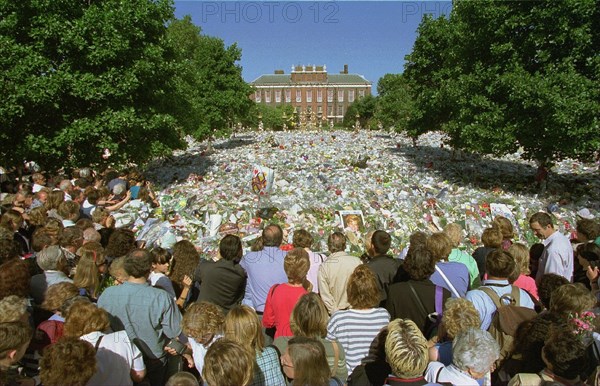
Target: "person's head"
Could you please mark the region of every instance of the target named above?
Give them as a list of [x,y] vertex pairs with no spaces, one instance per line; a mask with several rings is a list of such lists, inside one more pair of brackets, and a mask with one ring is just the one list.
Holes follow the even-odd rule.
[[529,265],[529,250],[524,244],[518,243],[513,243],[509,248],[507,252],[514,258],[516,266],[513,275],[509,278],[512,282],[516,281],[520,275],[529,275],[531,271]]
[[116,280],[117,284],[121,284],[128,280],[129,276],[125,270],[124,266],[125,260],[125,256],[114,259],[110,265],[109,270],[110,275]]
[[58,243],[58,240],[53,235],[45,226],[40,228],[36,228],[32,236],[31,243],[32,250],[36,252],[39,252],[48,246],[53,245]]
[[160,247],[156,247],[151,250],[151,252],[153,259],[153,263],[152,268],[155,272],[168,273],[170,263],[172,259],[171,253],[166,249]]
[[596,299],[585,286],[579,283],[570,283],[561,286],[554,290],[551,295],[549,311],[564,318],[569,317],[569,314],[581,313],[594,307],[596,303]]
[[515,260],[512,255],[505,251],[501,249],[497,249],[488,253],[486,257],[486,271],[488,275],[496,278],[507,279],[512,275],[515,270],[516,265]]
[[126,273],[131,277],[135,278],[139,278],[148,277],[152,269],[153,258],[150,252],[145,249],[134,249],[125,257],[123,267]]
[[452,348],[452,363],[459,369],[467,373],[475,379],[480,379],[489,371],[494,363],[499,357],[500,352],[499,345],[489,332],[482,330],[478,327],[475,328],[471,327],[463,330],[457,335],[453,341]]
[[62,312],[67,310],[64,306],[68,304],[70,306],[69,302],[79,296],[79,288],[72,283],[68,282],[60,282],[52,285],[47,289],[44,300],[42,304],[42,308],[48,311],[59,313],[65,316],[66,312]]
[[182,283],[185,275],[192,277],[200,261],[200,256],[194,245],[188,240],[181,240],[174,244],[173,249],[173,257],[170,277],[173,282],[178,283]]
[[390,365],[393,374],[398,377],[404,379],[417,378],[423,374],[429,361],[427,340],[420,330],[412,320],[399,318],[392,321],[388,324],[388,331],[385,343],[386,360]]
[[132,230],[123,228],[119,228],[114,230],[110,236],[108,243],[106,247],[106,255],[112,257],[117,257],[124,256],[136,248],[135,241],[136,241],[134,232]]
[[203,301],[194,303],[187,308],[182,320],[181,326],[184,333],[201,344],[207,344],[213,339],[214,335],[222,333],[224,328],[224,317],[222,309],[218,306],[210,302]]
[[538,286],[538,293],[539,299],[543,306],[549,310],[551,297],[553,292],[559,287],[566,284],[569,284],[569,282],[565,277],[555,274],[549,273],[543,275]]
[[106,330],[110,327],[110,324],[107,312],[103,309],[90,302],[75,302],[70,308],[64,324],[64,336],[69,337],[78,338],[89,333],[98,331],[102,332]]
[[0,265],[8,261],[19,258],[19,245],[14,240],[11,234],[11,238],[0,238]]
[[442,320],[443,331],[448,339],[454,339],[463,329],[471,327],[476,328],[480,327],[481,323],[480,317],[478,312],[470,301],[462,298],[450,298],[445,302]]
[[221,240],[219,246],[219,253],[222,258],[226,260],[232,261],[236,264],[240,262],[243,255],[243,248],[241,240],[238,236],[234,235],[225,235]]
[[115,196],[120,196],[125,193],[126,189],[126,185],[123,183],[118,183],[113,187],[112,192]]
[[22,297],[28,297],[29,293],[29,284],[31,277],[28,265],[26,262],[19,259],[12,259],[0,265],[0,300],[7,296],[14,295]]
[[354,231],[359,231],[360,227],[361,221],[360,217],[358,215],[350,214],[345,217],[345,219],[346,227]]
[[503,216],[499,215],[495,217],[493,221],[493,225],[495,226],[501,231],[503,238],[509,240],[514,238],[514,228],[512,222],[507,218]]
[[61,190],[53,190],[48,194],[48,198],[45,205],[48,210],[52,210],[53,209],[57,210],[61,203],[65,202],[65,193]]
[[310,267],[310,261],[309,256],[307,251],[302,248],[295,248],[290,251],[287,254],[284,258],[284,270],[288,278],[288,281],[292,284],[303,284],[307,280],[306,276]]
[[311,234],[307,231],[303,229],[299,229],[299,230],[294,231],[292,243],[294,247],[301,248],[306,248],[310,249],[311,248],[314,241],[314,240]]
[[385,255],[390,248],[391,244],[391,236],[386,232],[382,230],[378,230],[373,233],[371,240],[371,245],[374,255]]
[[358,265],[348,279],[347,292],[348,301],[353,309],[367,309],[375,307],[379,304],[381,295],[378,283],[375,275],[371,269],[366,265]]
[[343,252],[346,248],[346,236],[341,232],[333,232],[328,238],[327,243],[328,249],[330,253]]
[[529,224],[531,229],[538,238],[542,239],[546,239],[555,232],[553,224],[550,215],[544,212],[538,212],[531,216],[529,220]]
[[426,233],[422,231],[415,231],[410,235],[409,240],[409,247],[417,246],[420,245],[425,246],[428,237],[427,233]]
[[481,239],[484,247],[491,248],[499,248],[502,244],[503,239],[503,235],[501,231],[498,227],[492,227],[484,229]]
[[180,371],[172,375],[167,381],[166,386],[200,386],[198,381],[194,375],[188,372],[184,371]]
[[0,323],[0,369],[4,370],[21,359],[25,353],[26,350],[32,337],[32,330],[28,323],[20,320],[18,321],[13,321]]
[[45,185],[46,183],[46,177],[41,173],[33,173],[31,177],[33,183],[40,185]]
[[58,241],[64,229],[64,227],[61,220],[57,219],[58,218],[49,217],[47,220],[46,225],[45,223],[44,228],[48,233],[55,241],[56,242],[52,244],[58,244]]
[[72,182],[68,179],[65,179],[61,180],[58,187],[59,189],[67,194],[70,194],[73,188],[73,186]]
[[542,358],[547,368],[560,377],[567,379],[575,379],[584,372],[588,364],[588,358],[586,348],[576,336],[567,329],[563,329],[554,327],[545,341],[542,351]]
[[44,385],[51,386],[69,385],[76,386],[84,386],[97,371],[96,354],[96,350],[89,342],[75,338],[62,338],[57,342],[45,348],[40,363],[40,377]]
[[459,224],[455,223],[450,223],[444,227],[443,233],[444,233],[448,236],[451,241],[453,247],[455,248],[459,246],[463,237],[463,229]]
[[45,207],[45,203],[48,201],[49,190],[45,188],[39,191],[34,194],[34,200],[40,201],[38,202],[41,203],[42,207]]
[[65,228],[59,237],[59,242],[60,246],[74,253],[78,248],[82,246],[83,242],[83,231],[79,228],[75,226]]
[[585,270],[589,265],[590,261],[596,261],[600,260],[600,245],[593,242],[586,242],[577,246],[576,251],[576,255],[579,260],[579,262]]
[[75,222],[79,219],[80,213],[80,206],[77,202],[71,201],[65,201],[59,205],[58,210],[58,214],[65,220],[70,220]]
[[249,384],[253,380],[255,355],[247,346],[225,339],[219,339],[210,346],[206,353],[202,376],[208,386],[224,386],[237,385],[244,386]]
[[289,340],[287,348],[281,359],[284,373],[287,377],[292,379],[292,386],[305,385],[324,386],[329,384],[330,375],[330,371],[324,347],[320,340],[314,338],[302,337],[295,337]]
[[280,226],[276,224],[268,224],[264,229],[262,233],[263,245],[266,247],[279,247],[283,240],[283,232]]
[[327,325],[329,317],[326,307],[318,294],[311,292],[302,296],[293,308],[290,318],[290,326],[294,336],[304,336],[314,338],[325,338],[327,331]]
[[85,229],[83,232],[83,244],[85,244],[91,242],[96,242],[100,243],[101,241],[101,234],[93,227],[92,227]]
[[100,286],[100,275],[106,272],[107,266],[107,262],[104,255],[104,250],[100,244],[101,243],[93,242],[92,243],[88,243],[78,249],[77,254],[80,257],[74,277],[74,284],[79,288],[84,288],[89,290],[91,295],[95,297]]
[[596,238],[600,236],[600,224],[593,220],[583,218],[578,220],[576,224],[577,236],[578,241],[582,242],[586,242],[591,240],[595,240]]
[[10,295],[5,297],[0,300],[0,323],[19,321],[28,322],[29,314],[27,310],[28,304],[28,300],[24,297],[14,295]]
[[47,211],[44,207],[40,206],[39,206],[29,211],[28,215],[28,219],[27,221],[30,225],[38,227],[44,226],[47,220]]
[[429,249],[433,255],[435,261],[446,261],[452,250],[452,243],[450,239],[447,235],[442,232],[438,232],[433,234],[427,239],[426,244],[427,249]]
[[[375,231],[372,230],[366,233],[364,240],[365,250],[367,259],[369,259],[375,256],[375,253],[372,242],[372,238]],[[361,259],[363,258],[362,256]]]
[[38,253],[36,257],[36,261],[38,265],[42,270],[46,271],[50,270],[59,271],[65,267],[66,263],[66,258],[64,252],[60,246],[56,245],[50,245]]
[[13,232],[15,232],[22,226],[24,221],[21,213],[16,210],[10,209],[3,214],[0,218],[0,226],[2,226]]
[[417,244],[415,247],[411,244],[403,264],[404,269],[413,280],[427,280],[435,271],[435,267],[436,261],[431,251],[426,246]]
[[250,347],[254,352],[262,352],[264,345],[264,338],[261,324],[255,310],[245,305],[237,305],[230,309],[225,318],[224,323],[224,334],[225,338]]

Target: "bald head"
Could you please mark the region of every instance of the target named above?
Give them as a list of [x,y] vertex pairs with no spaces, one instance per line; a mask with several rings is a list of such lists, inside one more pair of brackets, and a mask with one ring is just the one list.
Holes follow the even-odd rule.
[[264,246],[274,247],[278,247],[282,244],[283,234],[281,227],[276,224],[269,224],[263,231],[262,235]]

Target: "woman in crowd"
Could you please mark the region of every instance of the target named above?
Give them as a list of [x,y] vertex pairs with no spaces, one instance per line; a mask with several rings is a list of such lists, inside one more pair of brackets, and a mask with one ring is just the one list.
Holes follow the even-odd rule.
[[331,341],[337,340],[342,346],[346,355],[346,366],[349,375],[369,352],[369,347],[381,329],[390,322],[390,314],[383,308],[378,307],[380,299],[380,290],[375,275],[367,265],[360,265],[354,271],[350,277],[347,288],[347,292],[350,309],[337,311],[330,318],[327,328],[327,339]]
[[468,269],[463,263],[448,261],[448,258],[452,250],[452,241],[441,231],[430,236],[426,243],[426,248],[430,250],[436,262],[435,268],[435,272],[431,275],[430,279],[434,284],[445,288],[451,292],[453,297],[464,297],[469,288],[470,278]]
[[104,255],[104,250],[99,242],[91,242],[82,246],[77,252],[79,259],[74,277],[74,283],[80,290],[80,295],[86,296],[95,302],[100,295],[105,276],[107,272],[107,262]]
[[171,253],[166,249],[159,247],[154,247],[151,252],[153,259],[152,271],[148,279],[151,285],[162,289],[166,291],[175,299],[177,298],[170,278],[167,276],[172,258]]
[[[336,341],[330,341],[325,338],[327,334],[327,325],[329,317],[327,310],[324,303],[318,295],[314,293],[308,293],[301,297],[292,312],[290,319],[290,326],[295,338],[301,336],[320,340],[324,346],[328,363],[331,370],[331,375],[345,382],[348,376],[344,349],[340,343]],[[292,337],[279,337],[274,341],[274,345],[279,349],[279,352],[285,352],[288,342]]]
[[65,385],[74,386],[85,386],[97,371],[96,352],[93,346],[88,342],[74,338],[65,338],[60,341],[48,347],[44,350],[44,354],[40,362],[40,377],[44,386],[61,386]]
[[503,238],[502,244],[501,245],[502,249],[507,250],[512,245],[514,237],[514,227],[511,221],[507,218],[503,216],[499,215],[494,218],[493,225],[497,227],[501,231]]
[[387,326],[387,336],[385,340],[385,352],[387,361],[390,365],[392,374],[385,380],[385,384],[391,386],[401,386],[423,385],[427,384],[423,375],[428,363],[428,357],[427,353],[428,342],[414,322],[408,319],[395,319]]
[[31,278],[31,294],[35,302],[38,304],[42,303],[46,289],[55,284],[63,282],[73,283],[72,279],[69,278],[65,272],[67,269],[67,261],[63,249],[57,245],[53,245],[45,248],[37,254],[36,260],[39,267],[44,271],[43,274],[36,275]]
[[313,236],[307,231],[303,229],[294,231],[292,244],[294,248],[304,248],[307,252],[309,256],[310,266],[307,276],[307,280],[312,284],[312,292],[319,293],[318,282],[317,278],[320,265],[325,261],[325,256],[319,253],[313,252],[311,249],[314,242]]
[[90,343],[95,347],[98,370],[88,382],[86,386],[99,385],[133,385],[133,382],[140,383],[145,375],[145,367],[141,352],[129,339],[125,331],[120,331],[107,334],[103,332],[108,330],[110,325],[107,312],[91,303],[83,302],[77,302],[71,306],[64,325],[64,337],[77,338]]
[[182,308],[196,299],[198,295],[192,288],[192,280],[191,280],[200,261],[200,257],[194,245],[189,240],[182,240],[173,245],[173,258],[171,262],[171,269],[170,276],[177,298],[177,304]]
[[330,370],[326,358],[325,350],[322,343],[317,339],[305,337],[294,337],[288,343],[287,349],[281,358],[281,362],[283,370],[287,377],[291,379],[291,386],[303,386],[307,385],[316,386],[326,386],[343,385],[342,381],[336,378],[331,376]]
[[294,248],[284,257],[284,270],[288,278],[288,283],[275,284],[269,291],[266,300],[262,323],[264,327],[269,328],[276,327],[275,338],[282,336],[293,336],[290,326],[290,315],[299,298],[311,290],[311,286],[306,277],[310,265],[308,253],[303,248]]
[[534,279],[528,276],[531,272],[529,266],[529,249],[524,245],[520,243],[516,243],[511,245],[508,249],[509,254],[511,254],[515,260],[516,264],[515,273],[508,279],[512,284],[526,291],[536,299],[539,299],[537,288],[537,286]]
[[201,374],[208,386],[229,386],[233,385],[248,386],[253,379],[254,369],[254,357],[248,347],[236,342],[224,339],[220,339],[209,348],[206,354],[206,366]]
[[452,242],[452,249],[448,257],[448,261],[461,263],[465,265],[469,272],[469,278],[470,280],[469,289],[477,289],[481,284],[480,273],[476,262],[473,257],[466,252],[459,249],[459,247],[463,239],[463,229],[458,223],[450,223],[444,227],[443,233],[444,232]]
[[248,348],[251,352],[255,353],[256,365],[254,371],[254,376],[251,384],[255,386],[280,385],[285,384],[279,360],[279,354],[276,349],[271,346],[264,348],[264,338],[258,316],[252,308],[244,305],[239,305],[232,308],[225,318],[225,338],[238,343]]
[[478,269],[482,281],[485,274],[486,264],[485,266],[486,258],[487,254],[492,251],[502,246],[503,235],[499,228],[496,226],[484,229],[481,238],[483,245],[484,246],[476,248],[472,255],[477,263]]

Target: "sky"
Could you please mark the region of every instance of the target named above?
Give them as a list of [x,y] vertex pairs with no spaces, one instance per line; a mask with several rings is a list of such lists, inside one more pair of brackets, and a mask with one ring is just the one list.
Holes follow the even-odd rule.
[[388,73],[399,73],[403,71],[404,57],[411,52],[416,36],[416,31],[424,14],[431,14],[435,17],[450,13],[452,1],[223,1],[175,0],[175,14],[179,18],[189,14],[195,24],[201,27],[204,34],[219,37],[228,45],[235,43],[242,49],[242,75],[246,81],[251,82],[263,74],[272,74],[277,68],[289,73],[292,65],[326,65],[329,73],[338,73],[343,70],[344,64],[348,65],[350,73],[360,74],[373,83],[373,93],[375,93],[378,79]]

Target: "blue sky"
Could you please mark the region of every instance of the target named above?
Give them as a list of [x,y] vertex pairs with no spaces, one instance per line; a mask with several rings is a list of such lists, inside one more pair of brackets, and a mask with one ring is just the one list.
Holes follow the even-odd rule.
[[325,65],[330,73],[337,73],[342,70],[344,64],[348,64],[349,72],[363,75],[372,82],[374,92],[379,78],[387,73],[399,73],[403,71],[404,57],[411,51],[416,35],[416,30],[424,14],[440,15],[450,13],[451,1],[264,1],[209,1],[187,0],[175,2],[176,16],[180,18],[187,14],[191,15],[194,23],[202,28],[203,33],[221,38],[228,45],[235,43],[242,49],[243,78],[249,82],[263,74],[271,74],[276,69],[282,69],[289,74],[292,65],[310,64]]

